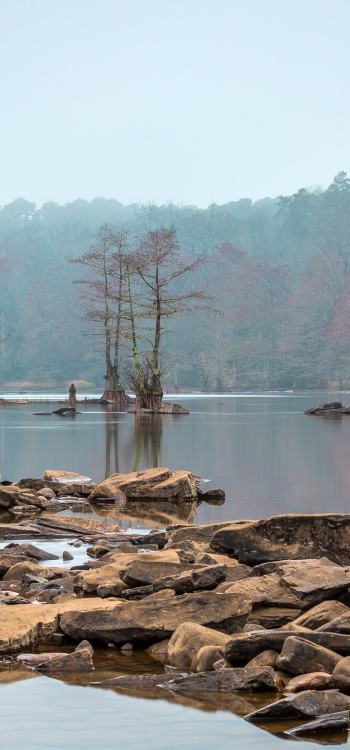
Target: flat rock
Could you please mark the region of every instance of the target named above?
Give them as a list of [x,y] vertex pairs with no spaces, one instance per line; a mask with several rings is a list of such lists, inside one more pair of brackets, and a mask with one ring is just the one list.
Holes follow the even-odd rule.
[[328,632],[341,633],[345,634],[350,635],[350,610],[333,619],[317,628],[317,632]]
[[75,596],[64,601],[60,600],[51,604],[34,604],[18,605],[14,607],[0,607],[0,654],[6,654],[15,653],[24,649],[33,648],[46,641],[58,632],[58,620],[60,615],[67,612],[77,611],[82,612],[99,610],[102,606],[104,611],[115,607],[115,602],[103,601],[98,598],[77,599]]
[[293,719],[314,717],[318,717],[322,714],[329,714],[350,709],[350,697],[335,690],[326,690],[322,691],[308,690],[297,694],[289,696],[266,706],[255,711],[246,716],[245,719],[252,722],[263,722],[267,720]]
[[331,674],[339,661],[343,661],[340,655],[324,647],[296,636],[290,636],[285,641],[283,645],[282,651],[277,660],[276,665],[279,670],[298,675],[313,672],[325,672]]
[[[168,529],[170,536],[167,546],[175,546],[180,542],[186,541],[203,542],[209,544],[216,533],[222,529],[226,528],[229,524],[226,522],[220,522],[222,523],[196,525],[186,526],[182,526],[174,530],[170,528]],[[238,525],[246,523],[244,522],[237,522]],[[220,549],[219,552],[226,551]]]
[[87,594],[96,593],[99,586],[113,582],[116,584],[122,583],[125,589],[127,585],[120,579],[119,575],[122,570],[126,569],[132,561],[145,558],[145,564],[161,561],[163,563],[175,563],[179,564],[179,558],[175,550],[167,550],[160,552],[152,552],[145,555],[141,555],[136,548],[135,553],[120,553],[117,549],[105,556],[102,560],[96,561],[91,569],[82,571],[77,574],[74,580],[74,587],[77,593],[82,594]]
[[[204,590],[211,590],[217,587],[218,584],[225,579],[226,571],[226,567],[219,565],[207,565],[209,566],[196,567],[196,569],[186,570],[176,575],[170,575],[161,577],[148,586],[139,587],[130,589],[124,592],[125,599],[140,599],[146,596],[154,594],[163,590],[172,590],[177,594],[181,594]],[[123,576],[123,571],[121,575],[122,580],[126,580]]]
[[211,541],[212,549],[231,553],[241,562],[255,564],[269,561],[306,559],[322,557],[326,555],[329,559],[342,565],[350,565],[350,514],[326,514],[302,515],[294,514],[277,516],[260,521],[238,522],[226,526],[215,533]]
[[316,630],[344,614],[350,614],[350,609],[344,604],[336,600],[326,600],[314,606],[306,612],[304,612],[291,623],[285,626],[289,629],[302,626],[312,630]]
[[193,622],[182,622],[176,629],[169,640],[165,659],[167,664],[185,670],[190,669],[194,658],[199,651],[205,646],[214,646],[222,649],[230,639],[229,635]]
[[43,475],[43,481],[49,481],[66,484],[83,484],[85,485],[90,483],[93,484],[92,478],[72,471],[56,470],[46,469]]
[[[331,731],[333,734],[343,730],[344,734],[344,742],[347,742],[347,736],[350,723],[349,720],[349,711],[341,711],[334,713],[318,717],[316,720],[302,724],[301,726],[295,727],[287,731],[288,735],[300,737],[312,735],[318,735],[321,733],[328,733]],[[337,744],[341,743],[340,742],[339,736],[337,736]]]
[[223,631],[231,631],[238,628],[244,624],[250,611],[250,604],[242,597],[220,594],[211,591],[181,596],[157,599],[152,601],[144,600],[119,604],[111,611],[71,613],[61,617],[60,624],[62,632],[74,639],[86,638],[90,641],[109,642],[119,645],[127,642],[149,644],[170,637],[181,623],[191,621],[210,627],[216,627]]
[[59,559],[59,556],[47,551],[43,550],[39,548],[34,545],[30,544],[8,543],[0,552],[1,557],[8,554],[12,555],[13,553],[22,555],[27,558],[31,558],[36,561],[55,560]]
[[111,534],[120,531],[120,526],[107,524],[100,521],[71,516],[43,513],[38,519],[38,525],[61,530],[73,534],[92,534],[96,533],[103,534]]
[[227,669],[215,671],[192,674],[185,677],[177,677],[163,683],[162,687],[175,691],[187,692],[214,691],[226,692],[241,691],[264,691],[277,690],[278,682],[276,675],[273,669],[269,667],[259,667],[254,669]]
[[0,509],[8,509],[15,505],[19,499],[20,491],[18,487],[14,485],[4,485],[0,484]]

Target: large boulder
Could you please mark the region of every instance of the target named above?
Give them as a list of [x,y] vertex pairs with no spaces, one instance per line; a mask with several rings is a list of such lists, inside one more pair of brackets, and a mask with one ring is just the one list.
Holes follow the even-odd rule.
[[91,641],[121,645],[126,643],[149,644],[170,637],[181,623],[191,621],[227,632],[240,629],[246,622],[250,609],[250,604],[242,597],[208,591],[175,597],[149,599],[117,605],[113,610],[96,612],[75,612],[64,614],[59,621],[62,632],[76,640],[87,639]]
[[222,647],[230,640],[230,636],[216,630],[191,622],[184,622],[178,626],[168,642],[167,650],[165,660],[167,664],[180,669],[190,669],[194,658],[201,649],[206,646]]
[[97,502],[101,500],[117,500],[121,502],[126,499],[159,500],[192,500],[197,499],[197,491],[195,479],[190,471],[177,471],[173,472],[166,468],[161,467],[127,474],[113,474],[95,487],[89,496],[89,502]]
[[306,559],[327,556],[330,560],[345,565],[350,564],[350,515],[325,513],[312,515],[300,515],[296,514],[282,515],[259,521],[237,522],[226,526],[215,533],[211,541],[211,547],[216,550],[234,555],[240,562],[254,564],[270,561]]
[[324,690],[334,688],[333,678],[330,673],[321,671],[319,672],[313,672],[299,675],[291,679],[288,683],[288,692],[293,693],[309,690]]
[[340,655],[324,647],[299,637],[291,636],[284,641],[282,651],[277,660],[276,665],[279,670],[298,675],[313,672],[325,672],[331,674],[337,664],[342,658]]

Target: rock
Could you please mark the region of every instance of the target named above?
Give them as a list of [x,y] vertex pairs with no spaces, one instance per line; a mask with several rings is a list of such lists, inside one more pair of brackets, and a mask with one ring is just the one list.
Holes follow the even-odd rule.
[[93,484],[91,477],[85,476],[75,472],[70,471],[58,470],[51,470],[49,469],[44,472],[43,476],[43,480],[46,481],[46,480],[65,484],[83,484],[85,485],[90,483]]
[[350,564],[350,515],[325,513],[312,515],[282,515],[259,521],[238,522],[225,526],[214,533],[211,543],[212,549],[232,554],[241,562],[254,564],[273,561],[319,558],[325,555],[332,561],[345,565]]
[[[147,586],[134,588],[124,592],[123,596],[128,599],[140,599],[151,594],[154,594],[163,590],[172,590],[177,594],[181,594],[204,590],[212,590],[225,578],[226,570],[225,566],[215,565],[197,568],[196,570],[185,571],[176,575],[162,577],[154,581],[154,583]],[[120,576],[123,577],[123,571]]]
[[194,622],[184,622],[178,626],[169,641],[166,657],[166,663],[180,669],[190,669],[196,654],[205,646],[213,646],[216,648],[220,648],[230,641],[230,636],[212,629],[208,627],[204,627]]
[[120,526],[107,524],[99,521],[70,516],[43,513],[38,519],[38,525],[55,529],[59,529],[66,532],[76,534],[96,534],[109,534],[120,531]]
[[0,607],[0,654],[9,654],[35,647],[39,644],[48,643],[58,635],[63,636],[59,632],[59,616],[66,612],[78,611],[82,612],[99,610],[102,605],[105,612],[116,605],[107,601],[102,604],[100,599],[91,597],[79,600],[75,597],[70,597],[63,601],[61,600],[52,604],[29,604],[12,607]]
[[303,412],[307,415],[325,416],[337,414],[350,413],[349,407],[343,407],[342,402],[336,401],[321,405],[317,407],[313,407]]
[[31,544],[10,543],[2,549],[0,553],[1,557],[7,553],[11,554],[14,553],[22,555],[27,558],[31,558],[37,561],[51,560],[55,560],[59,559],[59,556],[41,549]]
[[180,563],[178,556],[176,561],[163,561],[160,556],[157,560],[149,560],[149,555],[143,555],[131,561],[125,569],[120,571],[120,577],[128,587],[138,587],[152,584],[156,581],[165,577],[179,574],[188,570],[188,565]]
[[339,731],[343,730],[344,734],[344,743],[347,742],[347,738],[349,726],[349,711],[342,711],[319,717],[315,720],[294,728],[287,730],[288,735],[300,737],[312,735],[318,735],[319,733],[328,732],[337,733],[337,744],[340,744]]
[[213,667],[215,671],[218,671],[222,669],[232,669],[232,666],[229,661],[223,658],[222,658],[218,660],[218,661],[214,663]]
[[255,605],[249,618],[248,624],[253,626],[259,625],[267,629],[273,629],[285,627],[287,624],[295,621],[295,617],[300,613],[301,609],[293,609],[292,607],[266,606],[257,606]]
[[103,499],[121,498],[120,492],[128,499],[163,499],[168,500],[180,498],[181,500],[188,499],[197,499],[197,493],[195,479],[190,471],[180,471],[172,472],[166,468],[156,468],[143,471],[126,474],[113,474],[97,486],[88,497],[89,503]]
[[215,533],[228,526],[227,522],[220,522],[222,523],[196,525],[186,526],[182,526],[174,530],[170,527],[168,530],[170,535],[169,541],[166,546],[176,546],[179,542],[190,541],[209,544]]
[[187,415],[191,412],[182,405],[176,403],[166,402],[163,401],[157,413],[164,414],[178,414]]
[[202,490],[199,486],[197,489],[198,495],[200,500],[212,505],[222,505],[225,501],[225,492],[223,489],[215,488],[211,488],[206,490]]
[[344,614],[350,614],[350,609],[344,603],[334,600],[328,600],[320,603],[303,613],[292,622],[286,626],[286,629],[291,629],[296,626],[297,627],[303,626],[315,630]]
[[55,494],[53,490],[51,488],[47,487],[44,487],[38,490],[38,495],[39,495],[49,500],[55,498]]
[[88,612],[75,612],[62,615],[60,625],[62,632],[74,639],[88,638],[88,640],[119,645],[127,642],[139,644],[149,644],[171,636],[178,626],[184,622],[194,621],[200,624],[231,631],[240,628],[245,623],[251,607],[243,597],[234,596],[207,591],[197,594],[185,595],[150,601],[146,598],[140,601],[118,604],[112,611]]
[[66,561],[70,561],[74,559],[74,557],[69,551],[65,550],[64,549],[62,556],[63,560]]
[[268,666],[269,667],[275,668],[277,659],[278,659],[279,653],[276,651],[270,649],[261,652],[247,663],[245,666],[246,669],[253,668]]
[[324,624],[317,628],[317,632],[328,632],[341,633],[349,635],[350,633],[350,611],[349,611]]
[[179,558],[176,552],[172,550],[148,553],[144,556],[139,554],[136,548],[134,555],[127,553],[121,553],[116,549],[108,554],[108,563],[106,555],[103,560],[96,561],[91,569],[82,571],[78,573],[74,580],[74,588],[77,593],[82,594],[88,594],[95,593],[100,585],[109,584],[112,582],[115,584],[123,583],[123,588],[126,589],[126,584],[124,584],[119,577],[120,572],[125,569],[134,560],[138,560],[144,557],[147,564],[153,562],[175,563],[179,564]]
[[340,655],[328,649],[299,637],[291,636],[284,641],[282,651],[277,660],[276,664],[277,668],[290,673],[298,675],[313,672],[326,672],[330,674],[333,672],[334,668],[341,659]]
[[32,562],[28,561],[19,562],[11,566],[7,572],[3,575],[3,580],[21,580],[25,574],[35,574],[39,570],[37,563]]
[[162,684],[164,688],[176,691],[186,692],[199,691],[225,691],[229,692],[238,691],[256,691],[260,690],[264,691],[277,690],[278,684],[274,670],[269,667],[262,667],[254,669],[227,669],[209,672],[205,672],[189,675],[185,677],[177,677]]
[[326,690],[334,687],[333,679],[332,675],[326,672],[310,672],[312,673],[302,674],[291,679],[288,684],[288,692],[294,693],[307,690]]
[[193,657],[190,668],[192,672],[206,672],[210,671],[214,669],[214,664],[222,658],[222,652],[220,648],[216,646],[212,645],[206,645],[201,647],[197,653]]
[[117,580],[116,582],[111,581],[109,582],[107,581],[101,585],[97,586],[97,595],[102,598],[115,597],[120,597],[123,591],[127,588],[125,584],[121,581]]
[[[280,652],[286,639],[292,635],[286,630],[278,629],[280,630],[268,630],[244,633],[235,633],[225,647],[225,657],[233,664],[244,662],[245,663],[254,657],[262,651],[270,649]],[[350,636],[340,634],[319,632],[301,628],[293,632],[293,636],[298,636],[312,643],[317,644],[338,654],[347,655],[350,651]]]
[[152,645],[146,649],[147,654],[153,659],[164,665],[166,657],[168,647],[169,639],[165,639]]
[[88,649],[90,653],[90,654],[92,658],[94,654],[94,650],[92,645],[89,641],[85,640],[83,640],[76,646],[75,651],[76,652],[77,652],[83,649]]
[[265,627],[259,624],[249,621],[249,617],[247,623],[243,628],[242,632],[244,633],[261,631],[265,631],[266,629]]
[[159,687],[166,678],[166,675],[162,674],[146,674],[131,674],[123,675],[93,683],[94,685],[105,686],[110,686],[116,689],[134,690],[135,689],[147,690],[148,695],[149,693],[149,689]]
[[12,507],[16,504],[19,499],[20,491],[18,487],[14,485],[4,485],[0,484],[0,508],[4,509],[8,509]]
[[333,673],[334,677],[344,676],[350,679],[350,656],[346,656],[346,657],[339,659],[334,668]]
[[22,657],[22,661],[36,670],[41,672],[50,673],[75,673],[90,672],[94,669],[91,652],[89,648],[80,648],[71,653],[62,653],[58,654],[46,653],[31,655],[26,656],[41,657],[41,660],[35,659],[24,660]]
[[284,720],[314,717],[318,717],[322,714],[331,714],[340,711],[349,710],[350,706],[350,697],[333,690],[315,691],[317,690],[308,690],[294,695],[294,694],[263,707],[246,716],[245,719],[252,722],[264,722],[267,720]]
[[147,534],[133,537],[133,544],[140,546],[144,546],[144,544],[156,544],[159,549],[163,548],[169,539],[169,531],[155,529],[151,531]]
[[88,555],[92,557],[99,558],[106,554],[112,549],[112,545],[110,542],[107,541],[105,542],[96,543],[90,547],[88,547],[86,551]]

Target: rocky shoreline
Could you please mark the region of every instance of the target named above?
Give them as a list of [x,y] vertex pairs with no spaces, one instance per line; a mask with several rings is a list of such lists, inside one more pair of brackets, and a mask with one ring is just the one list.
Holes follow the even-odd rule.
[[[350,728],[350,514],[283,515],[263,520],[247,520],[207,524],[175,523],[140,534],[128,534],[118,525],[72,512],[73,508],[106,504],[109,509],[126,507],[129,502],[151,506],[166,503],[178,510],[206,499],[192,473],[159,468],[142,472],[113,475],[99,485],[71,472],[46,471],[42,479],[24,479],[16,484],[0,484],[0,506],[14,518],[0,523],[0,622],[0,651],[2,664],[55,676],[84,674],[85,683],[145,697],[165,697],[186,702],[200,696],[218,708],[230,701],[233,710],[264,729],[278,725],[279,737],[317,737],[320,733],[338,739]],[[154,672],[124,673],[99,681],[94,674],[96,648],[131,654],[143,651],[154,664]],[[71,548],[71,567],[49,565],[54,556],[32,542],[65,537]],[[74,552],[80,545],[87,545],[87,562],[74,565]],[[211,490],[207,499],[223,500],[223,491]]]

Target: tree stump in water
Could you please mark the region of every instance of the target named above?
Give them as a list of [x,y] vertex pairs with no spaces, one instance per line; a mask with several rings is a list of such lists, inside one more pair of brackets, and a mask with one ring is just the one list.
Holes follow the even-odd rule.
[[130,400],[129,396],[125,393],[124,389],[105,389],[105,390],[100,400],[100,404],[112,404],[117,411],[126,411],[128,407]]
[[76,407],[77,402],[76,393],[76,389],[74,384],[70,384],[72,385],[69,388],[69,392],[68,403],[69,407],[74,408]]

